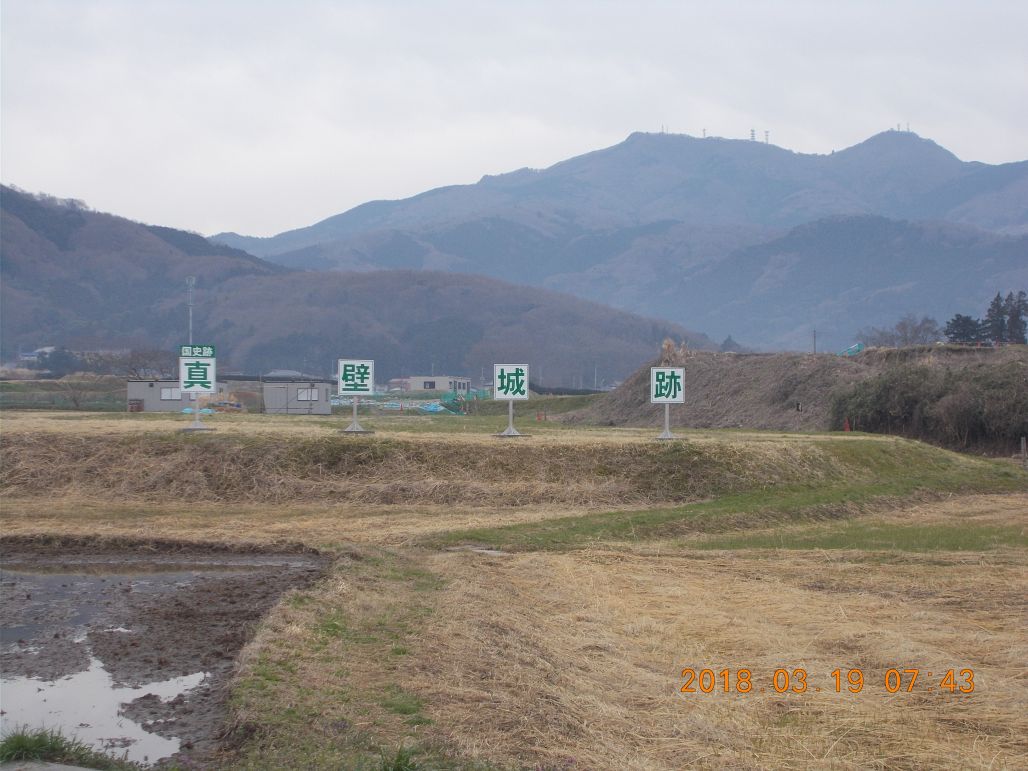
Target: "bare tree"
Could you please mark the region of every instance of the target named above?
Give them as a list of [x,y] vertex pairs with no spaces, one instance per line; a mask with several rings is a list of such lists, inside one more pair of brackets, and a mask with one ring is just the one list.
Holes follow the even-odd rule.
[[94,371],[132,379],[166,379],[176,377],[177,361],[173,352],[159,349],[136,349],[125,352],[88,355],[88,363]]
[[863,329],[858,334],[859,340],[869,347],[899,347],[931,344],[942,339],[942,332],[937,321],[931,317],[924,316],[919,319],[913,314],[907,314],[898,321],[894,327],[886,329],[873,327]]
[[103,376],[95,373],[85,372],[80,372],[63,377],[57,382],[60,387],[60,391],[71,402],[73,409],[80,409],[89,396],[96,393],[103,384]]
[[935,319],[925,316],[919,320],[912,314],[908,314],[899,320],[895,327],[899,346],[923,345],[932,344],[942,339],[942,332],[938,323]]

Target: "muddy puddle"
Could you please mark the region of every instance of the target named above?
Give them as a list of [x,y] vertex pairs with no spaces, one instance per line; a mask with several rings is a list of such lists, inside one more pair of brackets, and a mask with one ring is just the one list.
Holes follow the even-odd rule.
[[5,733],[24,726],[55,728],[103,750],[139,763],[200,768],[210,766],[225,729],[227,687],[236,657],[259,621],[287,590],[311,585],[327,568],[327,559],[311,553],[255,553],[154,546],[113,549],[0,542],[0,728]]

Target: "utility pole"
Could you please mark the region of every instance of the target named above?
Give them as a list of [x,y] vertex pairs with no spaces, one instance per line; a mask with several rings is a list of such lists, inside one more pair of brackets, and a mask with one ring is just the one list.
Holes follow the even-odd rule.
[[816,340],[816,326],[813,330],[813,353],[815,354],[817,353]]
[[188,342],[191,346],[193,342],[193,298],[196,279],[193,275],[186,278],[187,292],[188,320]]

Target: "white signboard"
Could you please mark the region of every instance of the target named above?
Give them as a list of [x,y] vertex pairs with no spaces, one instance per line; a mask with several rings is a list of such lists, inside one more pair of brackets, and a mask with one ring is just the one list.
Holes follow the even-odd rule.
[[494,375],[493,380],[494,400],[527,400],[529,396],[529,369],[527,364],[494,364]]
[[656,404],[685,403],[683,387],[684,377],[684,368],[672,367],[651,367],[650,388],[650,402]]
[[181,345],[180,349],[179,364],[181,394],[217,394],[215,347],[211,345]]
[[374,388],[374,360],[358,360],[338,359],[338,395],[372,395]]

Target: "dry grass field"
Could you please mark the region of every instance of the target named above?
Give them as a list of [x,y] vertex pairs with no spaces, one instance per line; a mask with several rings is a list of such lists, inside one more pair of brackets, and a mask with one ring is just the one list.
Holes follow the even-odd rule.
[[[688,766],[771,767],[1018,767],[1026,760],[1028,690],[1023,669],[1026,659],[1024,562],[1003,557],[986,560],[915,558],[870,569],[866,555],[801,552],[774,555],[663,553],[659,557],[594,551],[571,554],[434,556],[430,565],[449,582],[411,666],[408,687],[434,708],[427,712],[467,756],[520,765],[561,766],[569,761],[586,768],[676,769]],[[680,693],[682,668],[731,670],[730,693],[722,692],[723,676],[713,693]],[[937,688],[945,670],[972,668],[976,692],[952,694]],[[807,671],[806,693],[775,693],[772,676],[777,668]],[[921,670],[915,692],[888,693],[883,678],[889,668]],[[861,668],[866,682],[861,693],[835,692],[832,670]],[[751,692],[735,693],[739,668],[752,670]]]
[[[655,443],[649,431],[532,426],[535,436],[514,442],[487,437],[485,419],[379,421],[374,437],[339,437],[337,420],[214,418],[218,432],[198,438],[173,435],[181,419],[7,413],[3,417],[2,522],[4,537],[224,541],[270,544],[299,541],[337,555],[333,568],[321,584],[283,597],[243,653],[233,691],[231,740],[220,765],[227,768],[416,768],[673,769],[682,768],[1025,768],[1028,764],[1028,475],[1010,462],[973,458],[893,438],[741,432],[683,432],[685,443]],[[714,670],[714,691],[683,693],[685,668]],[[853,694],[845,675],[859,668],[864,686]],[[774,670],[787,670],[790,687],[776,693]],[[739,693],[739,670],[750,669],[752,690]],[[897,693],[886,687],[890,668],[903,675]],[[910,692],[908,669],[920,672]],[[953,693],[943,680],[954,669]]]

